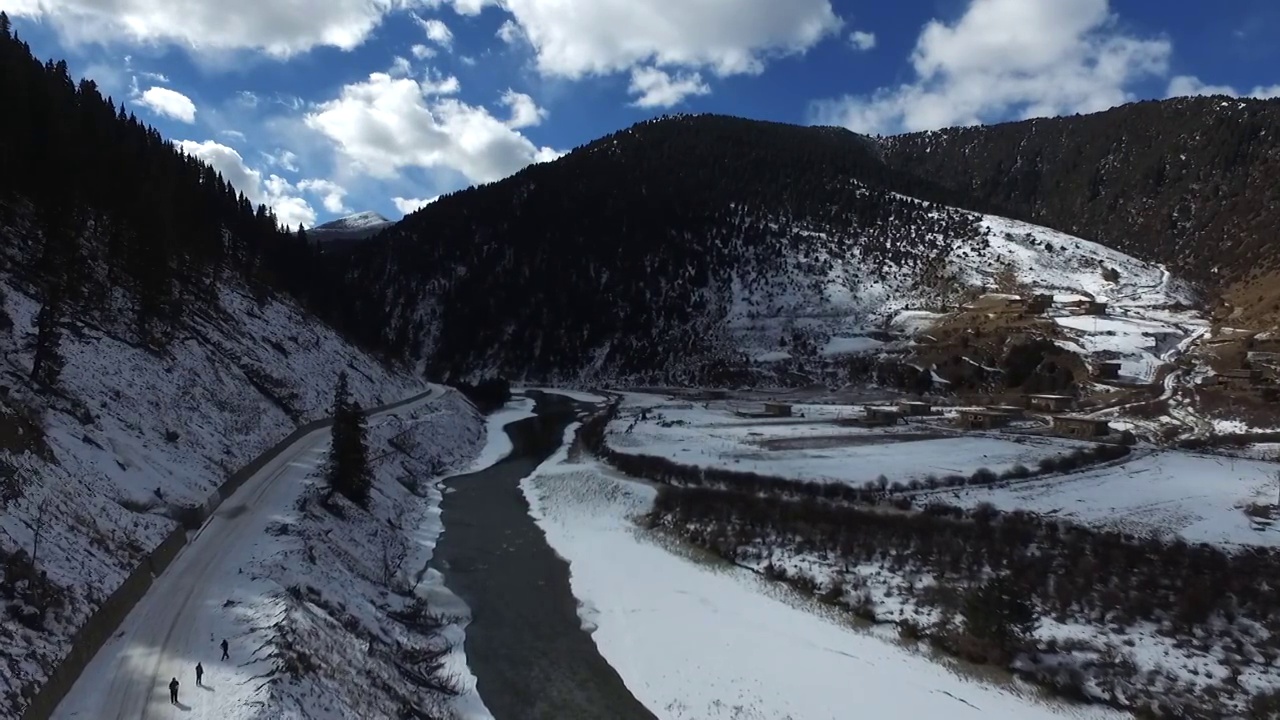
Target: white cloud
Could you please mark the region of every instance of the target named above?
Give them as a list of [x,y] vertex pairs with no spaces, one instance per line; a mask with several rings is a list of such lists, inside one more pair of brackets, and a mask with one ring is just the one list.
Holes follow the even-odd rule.
[[507,127],[514,129],[536,126],[546,117],[547,112],[538,106],[531,96],[508,89],[500,99],[500,103],[510,109],[511,117],[506,123]]
[[680,103],[689,96],[705,95],[710,93],[710,87],[704,82],[700,73],[682,73],[675,77],[655,67],[639,67],[632,70],[629,93],[640,96],[632,103],[637,107],[648,108],[668,108]]
[[223,0],[217,3],[206,0],[9,0],[5,6],[10,15],[48,20],[64,41],[74,44],[130,41],[143,44],[170,43],[189,48],[197,53],[215,53],[228,50],[253,49],[284,59],[323,45],[349,50],[362,44],[388,13],[421,5],[423,0],[327,0],[305,3],[252,0]]
[[302,198],[297,196],[297,189],[285,179],[273,174],[264,178],[260,171],[248,167],[240,153],[233,148],[213,141],[200,142],[182,139],[175,144],[185,152],[201,159],[219,171],[223,177],[255,204],[266,204],[274,210],[281,223],[292,228],[300,224],[311,226],[317,217],[314,209]]
[[322,179],[304,179],[297,184],[297,189],[320,197],[325,210],[330,213],[350,213],[351,209],[344,203],[347,192],[345,188],[331,181]]
[[427,199],[413,198],[393,197],[392,202],[399,212],[407,215],[437,200],[439,196]]
[[411,53],[416,59],[421,60],[434,57],[437,55],[437,51],[423,44],[416,44],[411,47]]
[[413,70],[412,65],[408,59],[400,56],[394,57],[392,65],[388,72],[394,77],[405,77],[411,75]]
[[[531,163],[553,159],[560,154],[549,148],[538,148],[530,140],[482,107],[472,106],[438,92],[438,84],[374,73],[365,81],[344,86],[338,98],[321,104],[304,118],[307,125],[330,139],[351,168],[381,179],[394,178],[403,167],[455,170],[472,182],[485,182],[500,179]],[[449,77],[445,89],[456,92],[457,80]]]
[[227,129],[219,131],[219,134],[235,140],[244,141],[246,138],[245,134],[236,130]]
[[268,164],[280,167],[284,170],[291,172],[297,172],[299,168],[297,165],[298,155],[288,150],[282,149],[274,154],[262,152],[263,157],[267,160]]
[[197,112],[195,104],[188,97],[181,93],[167,88],[153,86],[133,98],[136,103],[151,110],[158,115],[181,121],[185,123],[193,123]]
[[1106,0],[1031,2],[1024,0],[971,0],[964,14],[956,22],[929,21],[920,35],[910,61],[917,76],[913,82],[879,91],[870,96],[852,96],[815,103],[813,118],[816,122],[843,125],[861,132],[890,133],[993,121],[1015,116],[1023,118],[1102,110],[1135,99],[1131,89],[1138,80],[1166,75],[1172,47],[1166,38],[1144,39],[1126,35],[1119,29]]
[[512,20],[508,19],[503,22],[496,34],[502,41],[508,44],[513,44],[520,40],[523,36],[522,32],[517,24]]
[[535,50],[537,67],[542,74],[572,79],[628,71],[639,65],[709,69],[719,76],[760,72],[769,57],[802,53],[842,27],[829,0],[579,0],[448,0],[458,12],[477,10],[479,5],[497,5],[511,14],[511,21],[497,32],[508,43],[523,35]]
[[169,83],[169,78],[165,75],[163,73],[149,72],[144,71],[139,73],[140,76],[153,82],[164,83]]
[[424,19],[414,13],[414,19],[429,40],[444,48],[448,49],[452,46],[453,38],[453,34],[446,24],[442,21],[436,18]]
[[867,51],[875,48],[877,41],[876,34],[864,31],[853,31],[848,38],[850,45],[855,49],[859,51]]
[[1233,97],[1248,97],[1262,99],[1280,98],[1280,84],[1269,86],[1256,86],[1248,92],[1242,92],[1231,86],[1225,85],[1212,85],[1203,83],[1198,77],[1183,75],[1172,78],[1168,86],[1167,97],[1222,95]]

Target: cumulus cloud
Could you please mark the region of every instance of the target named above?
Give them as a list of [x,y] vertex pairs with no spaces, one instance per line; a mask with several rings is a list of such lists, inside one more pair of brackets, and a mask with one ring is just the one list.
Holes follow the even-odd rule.
[[424,44],[415,44],[410,48],[411,53],[416,59],[421,60],[434,57],[437,55],[437,51]]
[[500,99],[500,103],[510,109],[511,117],[506,123],[507,127],[517,129],[539,125],[546,116],[546,111],[538,106],[531,96],[508,89]]
[[345,204],[346,189],[334,182],[322,179],[304,179],[297,184],[297,190],[310,193],[320,198],[324,209],[330,213],[350,213],[351,209]]
[[200,158],[220,172],[223,177],[255,204],[265,204],[273,209],[281,223],[289,227],[295,227],[300,224],[310,226],[315,222],[316,214],[313,208],[302,198],[298,196],[298,189],[285,179],[274,174],[264,177],[260,171],[248,167],[240,153],[233,148],[211,140],[201,142],[182,139],[175,144],[187,154]]
[[141,43],[173,43],[202,53],[246,49],[258,50],[284,59],[322,45],[348,50],[361,45],[387,14],[423,4],[423,0],[317,0],[305,4],[256,0],[224,0],[216,3],[205,0],[10,0],[5,9],[12,15],[47,20],[65,41],[73,43],[109,43],[123,40]]
[[397,210],[406,215],[415,211],[437,200],[438,196],[427,199],[413,198],[393,197],[392,201]]
[[452,46],[453,38],[453,34],[446,24],[442,21],[436,18],[424,19],[416,14],[414,14],[415,21],[424,32],[427,38],[434,43],[442,47],[447,49]]
[[700,73],[683,73],[674,77],[668,73],[655,67],[639,67],[632,70],[629,93],[639,96],[632,104],[644,108],[668,108],[680,103],[689,96],[707,95],[711,92],[709,85],[704,82]]
[[853,48],[859,51],[867,51],[873,49],[877,43],[877,39],[874,33],[863,31],[853,31],[849,36],[848,41]]
[[149,109],[158,115],[188,123],[194,123],[197,110],[195,105],[185,94],[166,88],[153,86],[134,96],[134,102]]
[[1248,97],[1262,99],[1280,98],[1280,84],[1269,86],[1257,86],[1246,92],[1242,92],[1231,86],[1206,84],[1197,77],[1193,76],[1182,75],[1173,77],[1170,81],[1167,92],[1167,97],[1222,95],[1233,97]]
[[497,5],[512,15],[500,28],[497,36],[511,44],[522,38],[533,47],[538,70],[545,75],[572,79],[627,71],[639,66],[709,70],[719,76],[761,72],[770,57],[802,53],[838,30],[842,25],[829,0],[639,0],[446,0],[460,13],[474,12],[484,5]]
[[1023,0],[971,0],[964,13],[956,22],[931,21],[923,28],[911,57],[915,81],[865,96],[848,96],[814,104],[814,122],[843,125],[857,131],[883,133],[931,129],[1003,119],[1010,116],[1033,117],[1102,110],[1135,99],[1131,89],[1138,80],[1167,75],[1171,44],[1166,38],[1143,39],[1121,32],[1106,0],[1031,2]]
[[307,125],[330,139],[351,168],[381,179],[395,178],[402,168],[450,169],[477,183],[500,179],[531,163],[553,159],[560,154],[549,148],[540,148],[506,122],[495,117],[485,108],[471,105],[442,93],[438,87],[457,92],[457,81],[437,83],[374,73],[367,80],[345,86],[337,99],[322,103],[304,117]]

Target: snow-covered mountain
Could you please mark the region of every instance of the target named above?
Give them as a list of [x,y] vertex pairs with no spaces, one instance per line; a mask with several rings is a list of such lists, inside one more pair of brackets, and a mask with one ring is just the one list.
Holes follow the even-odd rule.
[[[923,367],[965,358],[992,366],[1008,348],[989,342],[991,357],[969,357],[967,340],[956,333],[924,350],[918,347],[934,325],[956,322],[970,302],[987,293],[1092,298],[1123,308],[1163,308],[1196,304],[1195,293],[1159,266],[1066,234],[975,210],[967,199],[885,166],[875,145],[855,133],[829,128],[804,128],[713,116],[682,116],[645,123],[592,143],[555,162],[534,166],[507,180],[442,198],[382,235],[388,241],[358,254],[352,279],[369,292],[360,310],[393,351],[424,360],[442,372],[466,375],[496,371],[527,379],[728,383],[850,379],[847,356],[892,351],[901,361]],[[1068,314],[1065,304],[1039,324],[1001,335],[1037,336],[1066,354],[1078,351],[1077,380],[1099,359],[1120,359],[1131,376],[1150,375],[1150,361],[1184,319],[1161,317],[1153,328],[1116,328],[1134,336],[1123,342],[1083,341],[1078,326],[1048,318]]]
[[372,211],[366,211],[343,217],[317,226],[308,231],[308,237],[321,242],[329,242],[341,240],[359,240],[369,238],[396,223]]

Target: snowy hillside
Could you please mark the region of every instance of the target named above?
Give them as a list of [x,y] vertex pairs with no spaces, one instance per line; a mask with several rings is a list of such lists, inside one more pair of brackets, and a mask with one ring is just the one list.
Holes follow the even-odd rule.
[[[1184,309],[1198,302],[1193,290],[1157,265],[1146,263],[1100,245],[1050,229],[1000,217],[975,215],[979,232],[973,237],[936,238],[947,249],[938,267],[923,268],[891,262],[871,262],[856,254],[841,258],[836,253],[790,254],[772,274],[749,288],[735,277],[727,300],[729,326],[738,349],[758,363],[776,362],[808,354],[828,357],[878,351],[886,343],[869,335],[895,326],[894,320],[905,312],[930,311],[941,314],[958,308],[963,301],[982,293],[1049,294],[1061,302],[1092,299],[1110,304],[1111,324],[1094,332],[1094,318],[1066,317],[1056,320],[1069,340],[1063,345],[1075,352],[1123,360],[1125,375],[1149,377],[1161,350],[1170,347],[1207,323],[1197,313]],[[792,336],[798,333],[809,347],[795,348]]]
[[[10,717],[20,705],[17,694],[38,684],[67,649],[69,636],[194,506],[204,503],[228,475],[290,433],[298,423],[327,415],[337,374],[346,368],[355,400],[368,407],[422,392],[424,384],[406,374],[392,372],[292,305],[273,298],[258,302],[242,287],[223,285],[218,312],[195,316],[187,333],[163,352],[144,350],[92,326],[73,323],[61,345],[66,362],[56,394],[37,395],[25,380],[31,366],[32,325],[39,305],[6,277],[0,285],[4,301],[0,324],[0,345],[6,360],[3,461],[20,481],[19,496],[10,501],[0,520],[0,556],[8,566],[4,601],[11,609],[0,621],[0,663],[5,664],[0,717]],[[47,585],[21,579],[33,553],[38,571],[47,575]],[[28,606],[37,598],[44,613]]]

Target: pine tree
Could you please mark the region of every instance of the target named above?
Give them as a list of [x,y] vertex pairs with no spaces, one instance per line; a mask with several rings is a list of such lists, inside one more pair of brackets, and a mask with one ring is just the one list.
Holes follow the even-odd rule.
[[364,417],[358,404],[351,398],[347,374],[344,370],[339,376],[335,389],[331,431],[331,445],[326,468],[326,479],[331,491],[340,493],[356,504],[363,506],[367,504],[372,484],[372,476],[369,464]]

